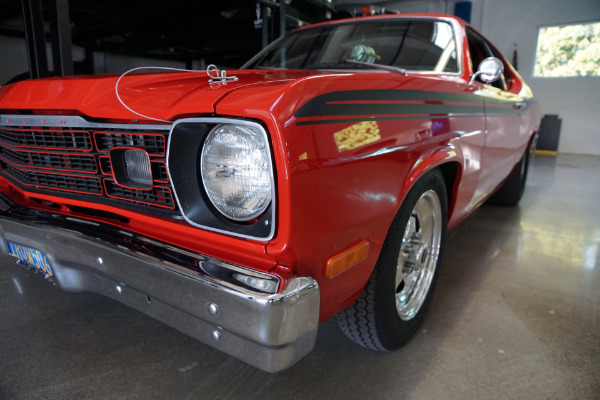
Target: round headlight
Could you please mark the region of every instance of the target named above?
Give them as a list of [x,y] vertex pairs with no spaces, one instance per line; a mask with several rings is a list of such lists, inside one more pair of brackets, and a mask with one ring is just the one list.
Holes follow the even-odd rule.
[[201,154],[200,167],[203,184],[209,199],[218,211],[228,218],[238,221],[249,221],[261,215],[268,207],[272,199],[272,174],[269,147],[267,143],[265,134],[258,129],[250,126],[229,124],[221,124],[212,129],[205,141]]

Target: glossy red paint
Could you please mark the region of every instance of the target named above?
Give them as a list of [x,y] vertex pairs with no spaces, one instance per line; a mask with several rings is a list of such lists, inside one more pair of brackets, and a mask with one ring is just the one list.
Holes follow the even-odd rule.
[[[326,320],[352,303],[361,292],[376,262],[391,222],[412,185],[429,170],[442,167],[450,170],[449,229],[456,227],[499,186],[515,165],[539,126],[539,110],[533,102],[526,109],[513,111],[511,103],[531,101],[530,90],[510,65],[506,73],[513,83],[509,91],[501,91],[478,82],[469,85],[473,69],[464,30],[457,33],[463,68],[461,74],[440,76],[412,74],[402,75],[387,71],[298,71],[284,70],[228,71],[229,76],[239,76],[237,82],[210,85],[205,72],[195,72],[128,75],[120,83],[120,95],[128,106],[142,114],[170,122],[185,116],[222,116],[247,118],[262,123],[270,135],[276,174],[277,198],[277,229],[275,237],[268,242],[237,238],[196,228],[185,222],[83,201],[33,193],[24,188],[18,188],[0,176],[0,189],[21,205],[77,216],[68,206],[88,207],[123,215],[129,222],[97,219],[189,250],[259,270],[271,271],[283,277],[294,275],[313,277],[319,284],[321,296],[321,320]],[[124,109],[115,96],[116,76],[102,77],[79,77],[28,81],[0,88],[0,111],[4,113],[80,115],[97,120],[152,123]],[[319,96],[340,92],[349,93],[344,101],[324,101],[323,106],[383,106],[392,104],[415,107],[413,111],[374,115],[369,112],[331,115],[303,115],[298,111]],[[324,267],[329,259],[362,241],[369,242],[369,253],[365,260],[331,280],[324,276]],[[373,143],[342,151],[335,135],[363,121],[375,121],[379,137]],[[417,93],[415,99],[360,98],[360,91],[371,93]],[[419,107],[438,107],[441,112],[418,111]]]
[[[217,83],[210,85],[205,71],[126,75],[119,84],[119,94],[122,100],[134,110],[157,119],[171,120],[188,115],[212,114],[216,103],[227,93],[245,86],[260,85],[282,82],[287,82],[312,73],[305,71],[232,71],[229,75],[238,75],[239,81],[225,84]],[[115,91],[118,76],[74,76],[76,77],[53,78],[20,82],[16,84],[0,87],[0,110],[32,110],[41,115],[54,113],[60,115],[84,115],[96,118],[114,121],[122,121],[141,120],[141,118],[124,108],[117,99]],[[150,124],[154,121],[143,121]]]

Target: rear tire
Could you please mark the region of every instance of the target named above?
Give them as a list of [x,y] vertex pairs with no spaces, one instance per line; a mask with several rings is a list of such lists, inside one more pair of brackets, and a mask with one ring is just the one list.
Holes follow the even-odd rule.
[[356,302],[337,316],[342,331],[352,340],[362,346],[372,350],[389,351],[401,347],[415,334],[425,315],[430,304],[437,278],[437,272],[447,220],[447,196],[443,176],[439,170],[433,170],[420,179],[409,192],[404,201],[390,228],[376,265],[366,286]]

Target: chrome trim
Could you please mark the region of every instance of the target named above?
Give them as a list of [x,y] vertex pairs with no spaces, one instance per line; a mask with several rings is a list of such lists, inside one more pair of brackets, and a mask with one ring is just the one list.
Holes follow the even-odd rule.
[[[142,252],[123,243],[160,243],[131,233],[120,245],[108,241],[101,231],[108,226],[100,223],[89,225],[72,218],[68,220],[63,216],[17,206],[4,196],[0,196],[3,206],[0,215],[0,251],[8,256],[6,240],[32,248],[45,254],[50,263],[56,284],[65,291],[89,291],[107,296],[144,313],[220,350],[268,372],[276,372],[289,367],[309,353],[314,346],[318,327],[320,298],[318,284],[311,277],[294,277],[287,280],[278,294],[264,294],[231,285],[164,258],[193,257],[209,259],[205,256],[188,252],[165,244],[162,253]],[[225,263],[219,260],[210,259],[216,263]]]
[[79,116],[62,116],[20,115],[8,115],[4,114],[0,116],[0,126],[25,126],[36,127],[45,126],[50,127],[99,128],[118,129],[163,130],[167,131],[171,129],[171,124],[137,124],[133,123],[129,124],[105,123],[91,122]]
[[[272,162],[273,152],[270,139],[264,127],[255,122],[232,118],[214,118],[207,117],[203,118],[194,118],[180,119],[174,122],[171,128],[168,139],[166,157],[167,170],[173,191],[174,197],[182,216],[190,225],[210,231],[237,237],[262,241],[267,241],[272,239],[275,233],[276,197],[274,170],[273,160]],[[180,123],[191,123],[213,124],[234,124],[251,126],[259,131],[262,135],[266,145],[269,149],[269,164],[270,170],[272,207],[271,208],[271,219],[273,222],[270,227],[270,232],[268,236],[264,237],[255,237],[199,224],[189,219],[185,214],[181,205],[171,174],[171,169],[169,164],[170,156],[171,142],[174,135],[174,129]],[[199,152],[203,151],[200,147]],[[204,184],[201,190],[204,190]]]

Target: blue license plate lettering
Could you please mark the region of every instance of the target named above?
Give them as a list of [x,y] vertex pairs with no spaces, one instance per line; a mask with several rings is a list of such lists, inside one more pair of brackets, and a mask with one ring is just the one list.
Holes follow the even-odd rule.
[[53,277],[53,272],[45,255],[41,252],[32,248],[20,245],[15,244],[11,242],[6,242],[10,255],[27,264],[33,266],[37,270],[43,273],[49,277]]

